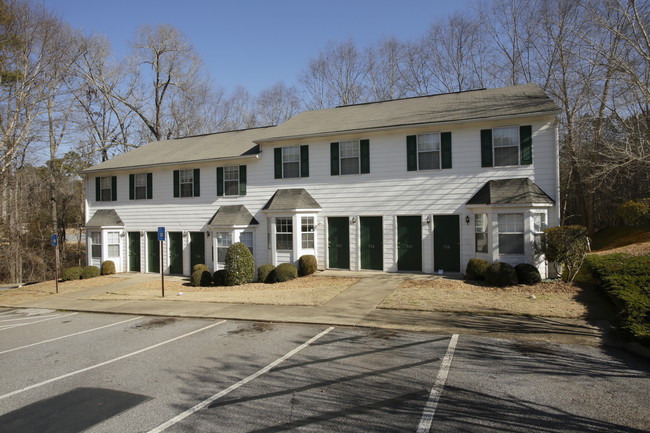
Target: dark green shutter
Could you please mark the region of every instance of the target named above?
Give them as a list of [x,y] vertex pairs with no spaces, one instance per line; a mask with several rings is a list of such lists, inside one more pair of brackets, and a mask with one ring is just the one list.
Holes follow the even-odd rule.
[[176,198],[180,197],[180,185],[179,174],[179,170],[174,170],[173,173],[173,196]]
[[309,149],[308,145],[301,145],[300,148],[300,153],[301,177],[306,178],[304,177],[309,177]]
[[481,130],[481,167],[493,167],[492,141],[492,129]]
[[101,201],[101,178],[99,177],[94,178],[96,179],[95,184],[96,182],[96,201]]
[[532,153],[532,129],[531,125],[524,125],[520,127],[520,132],[519,130],[520,139],[521,164],[532,164],[533,160]]
[[152,199],[153,197],[153,186],[152,173],[147,173],[147,199]]
[[239,166],[239,193],[242,197],[246,195],[246,182],[247,184],[246,175],[246,165],[243,165]]
[[116,176],[112,176],[111,179],[111,200],[113,201],[117,201],[117,178]]
[[194,169],[193,173],[194,191],[194,197],[199,197],[200,195],[200,169]]
[[130,200],[134,200],[135,198],[135,187],[134,174],[130,174],[129,177],[129,198]]
[[360,153],[361,159],[360,163],[361,167],[361,173],[370,173],[370,166],[369,143],[369,139],[360,140]]
[[282,148],[274,148],[274,175],[275,179],[281,179],[283,174],[282,171]]
[[441,169],[448,169],[452,168],[452,147],[451,132],[442,132],[441,135]]
[[407,157],[407,171],[417,171],[417,135],[411,135],[406,137]]
[[224,171],[223,167],[217,167],[217,196],[223,196],[224,194]]
[[331,175],[339,175],[339,144],[338,142],[334,142],[330,144],[331,156]]

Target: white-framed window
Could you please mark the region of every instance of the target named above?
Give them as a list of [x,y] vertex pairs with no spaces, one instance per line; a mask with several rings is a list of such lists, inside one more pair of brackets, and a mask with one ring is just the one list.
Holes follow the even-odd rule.
[[508,166],[519,165],[519,157],[520,153],[519,144],[519,127],[501,127],[492,129],[494,160],[494,166]]
[[228,166],[224,167],[224,195],[228,196],[232,196],[239,195],[240,193],[239,181],[240,177],[239,166]]
[[358,139],[354,141],[344,141],[340,142],[339,147],[340,173],[341,175],[354,174],[360,174],[360,143]]
[[241,242],[247,247],[253,256],[254,256],[253,236],[253,232],[249,231],[244,231],[240,233],[239,240]]
[[314,217],[301,217],[301,238],[302,248],[309,249],[314,249],[314,234],[315,228],[314,221]]
[[523,213],[506,213],[504,214],[498,214],[499,251],[501,255],[524,255],[524,222]]
[[534,240],[536,247],[541,248],[541,236],[543,235],[543,231],[548,228],[547,223],[547,214],[544,212],[532,212],[533,222],[533,226]]
[[112,176],[100,177],[100,191],[101,201],[112,201]]
[[120,233],[116,231],[108,231],[107,234],[107,253],[108,257],[120,257]]
[[225,264],[225,260],[227,253],[228,249],[232,243],[232,234],[229,232],[216,232],[217,246],[217,260],[219,264]]
[[97,259],[101,260],[102,255],[101,236],[101,232],[90,232],[91,255],[92,259]]
[[293,146],[289,147],[282,147],[282,178],[296,178],[300,177],[301,170],[300,167],[300,146]]
[[139,174],[134,174],[134,185],[135,199],[138,200],[143,199],[147,199],[147,173],[143,173]]
[[291,217],[275,217],[276,233],[276,250],[293,250],[293,221]]
[[179,170],[179,177],[180,197],[193,197],[194,187],[193,169],[186,169],[184,170]]
[[475,252],[482,253],[488,253],[488,221],[487,214],[474,214],[475,228]]
[[417,135],[417,142],[418,170],[440,169],[440,133],[429,133],[427,134],[421,134]]

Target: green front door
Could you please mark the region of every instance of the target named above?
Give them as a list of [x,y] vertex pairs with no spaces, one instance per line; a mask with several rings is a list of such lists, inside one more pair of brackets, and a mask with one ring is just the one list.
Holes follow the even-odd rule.
[[398,271],[422,271],[422,249],[421,216],[397,216],[398,236],[398,260],[397,258]]
[[160,273],[160,243],[157,236],[158,236],[157,232],[147,232],[147,241],[148,261],[147,259],[148,264],[147,268],[148,272]]
[[328,217],[328,237],[329,267],[332,268],[349,269],[349,223],[347,217]]
[[169,264],[170,274],[183,274],[183,253],[182,236],[182,232],[168,232],[169,248],[170,266]]
[[129,266],[129,271],[134,272],[141,272],[140,247],[140,232],[128,232],[128,246],[129,250],[128,254]]
[[190,232],[190,247],[191,269],[197,264],[205,264],[205,255],[204,232]]
[[458,215],[444,215],[440,216],[434,216],[434,271],[443,270],[446,272],[460,272],[460,246],[459,223],[459,219]]
[[361,269],[383,270],[383,240],[382,217],[360,217],[360,240]]

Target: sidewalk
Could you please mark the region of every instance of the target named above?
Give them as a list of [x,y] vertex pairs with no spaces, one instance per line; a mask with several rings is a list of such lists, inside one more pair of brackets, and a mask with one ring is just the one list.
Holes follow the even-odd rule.
[[[548,342],[600,346],[604,341],[607,323],[591,323],[584,320],[468,314],[380,309],[376,307],[407,278],[435,278],[431,275],[373,272],[325,271],[319,275],[358,277],[362,279],[322,306],[291,306],[217,303],[212,302],[136,300],[91,300],[87,298],[110,291],[115,291],[161,278],[152,274],[119,274],[123,280],[111,284],[63,294],[55,295],[36,301],[21,304],[18,308],[36,308],[86,312],[223,319],[350,326],[373,327],[448,334],[457,333]],[[166,280],[180,280],[185,278],[165,276]],[[168,296],[176,296],[170,292]]]

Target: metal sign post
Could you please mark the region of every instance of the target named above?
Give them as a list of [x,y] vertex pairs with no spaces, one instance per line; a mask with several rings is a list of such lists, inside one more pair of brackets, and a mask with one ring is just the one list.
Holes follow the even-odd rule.
[[51,239],[51,244],[53,248],[54,246],[55,258],[55,282],[56,292],[58,295],[58,239],[57,234],[52,234]]
[[163,244],[165,240],[165,228],[163,227],[158,227],[158,234],[159,246],[160,264],[161,280],[162,296],[164,299],[164,279],[163,258],[163,250],[164,252]]

